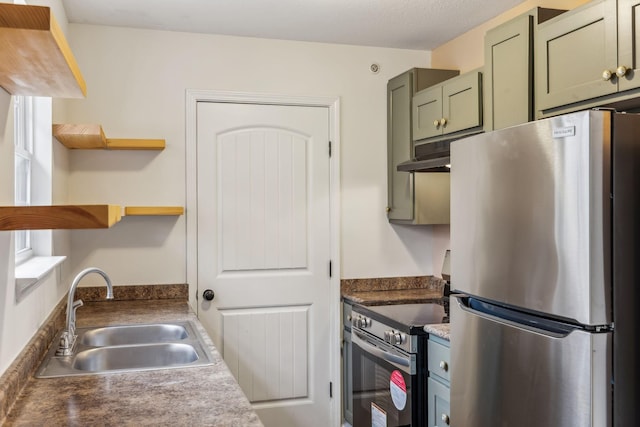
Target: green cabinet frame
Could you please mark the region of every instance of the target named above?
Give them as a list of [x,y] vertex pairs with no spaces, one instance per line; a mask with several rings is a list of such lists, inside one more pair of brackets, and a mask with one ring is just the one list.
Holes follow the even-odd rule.
[[459,74],[456,70],[414,68],[399,75],[390,80],[387,85],[387,166],[388,188],[387,216],[390,221],[406,224],[414,224],[421,223],[419,217],[424,221],[425,215],[416,214],[415,180],[414,174],[406,172],[398,172],[396,168],[398,164],[413,158],[412,105],[414,94],[418,91],[437,84]]

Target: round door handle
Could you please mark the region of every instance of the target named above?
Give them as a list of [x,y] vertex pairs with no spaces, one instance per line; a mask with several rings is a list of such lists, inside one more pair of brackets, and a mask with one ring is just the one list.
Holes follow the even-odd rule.
[[604,70],[602,73],[602,78],[604,81],[608,81],[612,78],[613,74],[610,70]]
[[214,299],[215,295],[214,291],[210,289],[206,289],[203,293],[203,298],[208,301],[210,301]]
[[616,73],[617,77],[621,78],[625,76],[627,74],[628,70],[625,66],[620,66],[616,69]]
[[441,118],[440,120],[440,124],[441,126],[445,126],[447,122],[447,119],[445,118]]

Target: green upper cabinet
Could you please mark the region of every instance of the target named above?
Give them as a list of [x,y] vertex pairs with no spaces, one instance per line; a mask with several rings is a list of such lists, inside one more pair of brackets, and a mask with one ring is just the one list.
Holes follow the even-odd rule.
[[486,33],[484,43],[485,60],[484,73],[484,130],[489,131],[504,128],[534,120],[534,80],[533,76],[534,68],[534,42],[537,25],[564,12],[563,10],[535,8],[528,12],[490,30]]
[[387,214],[390,221],[396,221],[405,223],[416,223],[415,200],[414,175],[407,172],[398,172],[396,168],[398,164],[413,158],[412,131],[412,105],[413,97],[416,92],[439,83],[459,74],[456,70],[445,70],[414,68],[390,80],[387,85],[387,139],[388,159],[387,163],[388,171],[388,197]]
[[450,79],[438,85],[416,93],[413,99],[413,140],[418,141],[434,139],[444,139],[463,134],[477,132],[482,125],[482,73],[478,71],[472,71]]
[[536,42],[536,109],[539,117],[549,114],[599,105],[607,105],[626,97],[638,94],[620,94],[620,92],[640,87],[640,78],[636,78],[637,62],[640,46],[634,23],[640,15],[638,9],[639,1],[623,0],[596,0],[540,25]]

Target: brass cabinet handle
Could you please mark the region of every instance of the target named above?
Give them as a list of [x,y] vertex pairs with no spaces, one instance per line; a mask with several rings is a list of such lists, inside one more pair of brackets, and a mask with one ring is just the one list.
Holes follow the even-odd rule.
[[613,74],[610,70],[604,70],[602,73],[602,78],[604,81],[608,81],[612,78]]
[[621,65],[616,70],[616,75],[620,78],[624,77],[627,74],[628,70],[625,66]]
[[392,208],[391,210],[391,207],[386,207],[386,211],[387,213],[391,212]]
[[440,122],[439,120],[434,120],[434,122],[433,123],[436,128],[439,126]]
[[447,119],[445,118],[441,118],[440,120],[440,124],[441,126],[445,126],[447,122]]

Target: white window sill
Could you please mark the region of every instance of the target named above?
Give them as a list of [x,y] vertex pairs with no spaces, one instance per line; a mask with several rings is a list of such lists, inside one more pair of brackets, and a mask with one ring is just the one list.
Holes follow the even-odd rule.
[[31,290],[35,289],[36,285],[66,259],[66,256],[35,256],[21,263],[15,267],[16,302],[18,302],[26,296]]

